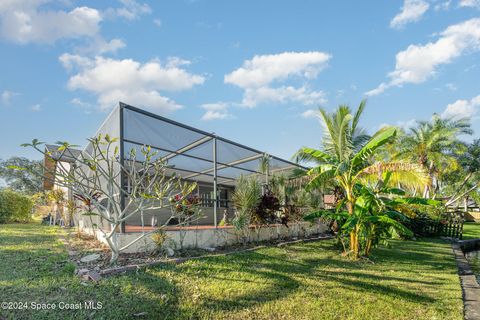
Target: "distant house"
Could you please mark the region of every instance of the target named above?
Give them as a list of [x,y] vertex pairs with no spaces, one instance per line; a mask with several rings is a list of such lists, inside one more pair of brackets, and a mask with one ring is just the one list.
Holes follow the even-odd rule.
[[461,199],[457,201],[448,206],[449,211],[450,210],[460,210],[464,212],[465,212],[465,219],[468,221],[476,221],[480,220],[480,208],[476,201],[468,197],[465,198]]
[[480,212],[480,208],[476,201],[468,197],[466,197],[458,200],[449,205],[448,208],[454,210],[461,210],[467,212],[471,211],[472,212]]
[[335,195],[331,194],[327,195],[324,195],[324,203],[325,209],[334,209],[336,205],[336,199]]
[[59,170],[67,171],[71,170],[71,166],[80,155],[81,151],[76,149],[70,148],[62,152],[58,150],[60,146],[59,145],[45,144],[45,150],[44,165],[46,169],[44,173],[43,185],[43,189],[45,190],[62,189],[70,201],[72,198],[72,194],[67,188],[61,187],[59,183],[55,183],[55,180],[59,178],[54,174]]

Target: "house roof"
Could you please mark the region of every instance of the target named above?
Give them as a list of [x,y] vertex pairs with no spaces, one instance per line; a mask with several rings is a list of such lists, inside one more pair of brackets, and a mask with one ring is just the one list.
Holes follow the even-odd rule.
[[51,190],[54,186],[56,167],[56,162],[65,162],[72,163],[81,155],[81,151],[73,148],[69,148],[61,151],[57,149],[61,146],[50,144],[46,144],[45,147],[44,167],[43,182],[43,186],[44,190]]
[[68,148],[65,150],[60,151],[59,149],[60,145],[46,144],[45,146],[45,150],[53,160],[57,161],[68,162],[74,162],[80,155],[82,151],[72,148]]

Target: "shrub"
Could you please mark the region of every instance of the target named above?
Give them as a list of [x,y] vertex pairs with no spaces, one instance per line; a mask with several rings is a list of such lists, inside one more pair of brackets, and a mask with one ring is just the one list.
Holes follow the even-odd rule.
[[260,199],[258,205],[252,213],[252,222],[259,225],[266,224],[264,225],[271,224],[278,222],[279,218],[276,213],[281,209],[280,201],[271,191],[267,190],[264,195]]
[[167,239],[168,237],[165,231],[161,229],[159,229],[152,233],[151,238],[153,242],[154,242],[156,246],[156,250],[160,250]]
[[0,191],[0,223],[21,222],[19,223],[28,222],[31,220],[31,215],[33,207],[33,202],[30,197],[26,196],[14,191],[9,189],[4,190]]
[[248,178],[242,175],[237,182],[237,184],[234,194],[233,192],[232,200],[235,206],[235,216],[232,221],[234,228],[238,231],[242,232],[247,230],[250,223],[251,217],[255,211],[261,199],[261,187],[258,181],[254,178]]

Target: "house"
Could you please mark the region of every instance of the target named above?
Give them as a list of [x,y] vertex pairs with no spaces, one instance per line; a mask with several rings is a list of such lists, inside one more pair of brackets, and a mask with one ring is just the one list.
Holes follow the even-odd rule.
[[[140,149],[146,145],[158,152],[157,157],[168,164],[165,169],[167,175],[181,177],[183,181],[195,182],[197,186],[194,191],[200,200],[202,211],[202,217],[196,221],[194,226],[190,226],[191,234],[187,242],[188,246],[209,247],[224,245],[237,239],[227,228],[219,228],[219,224],[225,214],[229,219],[233,217],[234,212],[231,199],[237,180],[241,176],[255,176],[262,181],[268,180],[268,176],[281,173],[287,175],[295,169],[306,169],[300,165],[224,138],[123,103],[120,104],[110,113],[95,135],[118,137],[114,145],[118,147],[120,162],[128,161],[131,150],[136,150],[136,154],[141,154]],[[159,210],[145,211],[143,215],[132,215],[121,227],[124,241],[128,242],[136,233],[151,229],[164,224],[170,218],[170,212]],[[50,166],[56,166],[55,170],[69,170],[71,163],[81,152],[76,150],[69,150],[60,157],[57,152],[51,152]],[[105,228],[110,227],[96,216],[77,216],[80,229],[91,232],[94,225]],[[120,171],[119,186],[127,192],[119,192],[120,206],[124,205],[131,183]],[[323,226],[307,227],[304,222],[301,227],[311,233],[318,232]],[[260,169],[262,160],[268,156],[268,169],[265,173]],[[170,237],[175,240],[180,236],[174,232],[179,230],[172,226]],[[91,153],[92,145],[88,145],[82,152]],[[49,183],[45,181],[46,187],[52,187]],[[265,232],[265,237],[272,233]]]

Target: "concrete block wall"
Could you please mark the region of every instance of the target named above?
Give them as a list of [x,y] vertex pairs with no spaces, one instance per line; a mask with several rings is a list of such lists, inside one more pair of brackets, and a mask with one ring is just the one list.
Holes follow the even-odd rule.
[[[257,229],[250,228],[245,238],[240,235],[232,228],[218,228],[190,230],[170,230],[166,232],[168,238],[165,245],[170,247],[175,250],[182,248],[213,248],[229,246],[240,243],[270,240],[295,237],[300,238],[306,237],[327,232],[328,230],[327,226],[319,222],[316,223],[300,222],[289,224],[288,228],[283,225],[279,225],[263,227]],[[156,247],[150,236],[146,236],[145,238],[137,242],[124,251],[127,253],[146,252],[154,250]],[[120,246],[124,246],[140,236],[140,233],[125,233],[119,235]],[[105,242],[101,233],[96,231],[99,240]],[[85,229],[86,232],[92,233],[92,229]]]

